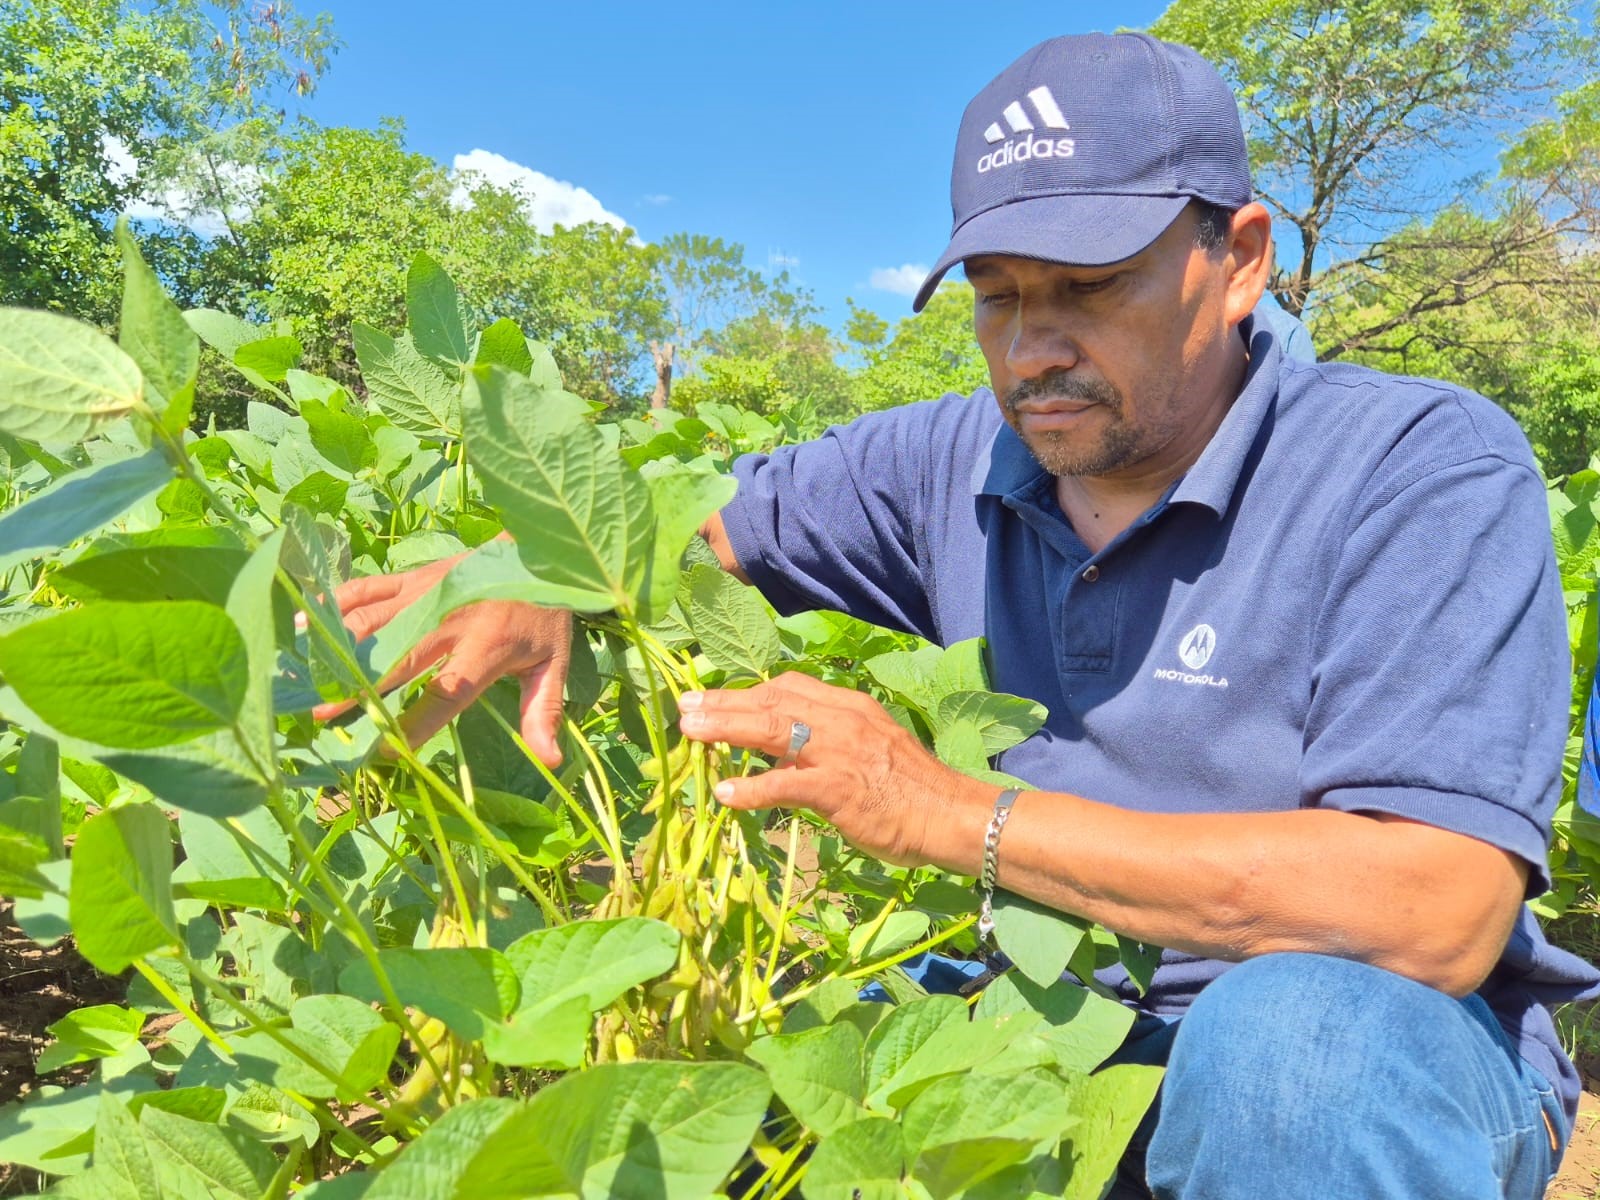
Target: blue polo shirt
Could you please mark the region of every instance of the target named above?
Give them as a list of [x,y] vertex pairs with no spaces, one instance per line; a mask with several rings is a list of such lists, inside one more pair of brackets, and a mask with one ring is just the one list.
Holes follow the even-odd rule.
[[[1058,508],[1053,481],[1004,422],[988,389],[868,415],[809,443],[739,460],[737,497],[721,514],[738,562],[779,611],[830,608],[944,643],[985,636],[993,688],[1037,700],[1049,710],[1046,726],[997,765],[1034,785],[1150,812],[1279,811],[1313,806],[1401,815],[1479,838],[1516,854],[1530,865],[1529,896],[1547,889],[1546,851],[1566,733],[1568,670],[1564,608],[1548,530],[1545,490],[1523,435],[1507,414],[1479,396],[1443,383],[1286,359],[1265,322],[1245,322],[1251,362],[1243,389],[1198,461],[1155,505],[1101,551],[1092,555]],[[1545,1005],[1600,991],[1600,973],[1548,943],[1526,907],[1483,994],[1526,1059],[1555,1083],[1574,1113],[1579,1087]],[[1102,978],[1148,1012],[1179,1013],[1226,964],[1168,950],[1144,998],[1117,967]]]

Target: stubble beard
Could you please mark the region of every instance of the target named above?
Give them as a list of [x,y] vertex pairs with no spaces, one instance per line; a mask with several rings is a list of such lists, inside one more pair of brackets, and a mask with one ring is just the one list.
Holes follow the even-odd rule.
[[[1063,369],[1020,382],[1003,397],[1003,412],[1008,423],[1043,469],[1055,476],[1100,476],[1137,462],[1145,453],[1141,433],[1123,420],[1124,399],[1119,391],[1107,381],[1076,376]],[[1097,405],[1108,421],[1100,437],[1087,444],[1061,431],[1024,432],[1016,405],[1031,399],[1063,399],[1088,402]]]

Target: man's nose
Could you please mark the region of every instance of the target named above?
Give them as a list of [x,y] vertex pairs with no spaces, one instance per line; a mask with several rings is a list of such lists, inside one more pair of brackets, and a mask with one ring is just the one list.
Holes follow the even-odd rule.
[[1006,360],[1009,371],[1018,378],[1034,378],[1053,370],[1074,368],[1083,355],[1065,314],[1057,310],[1035,307],[1030,311],[1025,305],[1019,307]]

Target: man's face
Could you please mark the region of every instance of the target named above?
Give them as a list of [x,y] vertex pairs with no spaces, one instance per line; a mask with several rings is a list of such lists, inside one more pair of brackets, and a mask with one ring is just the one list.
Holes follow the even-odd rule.
[[1107,267],[1072,267],[1007,256],[981,256],[966,261],[966,272],[975,289],[974,328],[1005,418],[1044,468],[1056,476],[1131,477],[1183,471],[1203,447],[1232,398],[1226,379],[1226,351],[1231,328],[1222,315],[1228,268],[1225,251],[1204,251],[1195,246],[1195,216],[1186,209],[1152,245],[1131,258]]

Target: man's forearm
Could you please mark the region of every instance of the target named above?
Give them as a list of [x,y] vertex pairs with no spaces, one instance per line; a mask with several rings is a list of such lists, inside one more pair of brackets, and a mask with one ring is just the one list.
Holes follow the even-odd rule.
[[[1000,847],[999,886],[1153,944],[1232,962],[1270,952],[1312,951],[1369,962],[1459,996],[1475,988],[1497,959],[1522,898],[1527,867],[1494,846],[1427,825],[1319,808],[1277,813],[1161,814],[1135,812],[1061,793],[1024,793],[1011,812]],[[978,874],[993,788],[960,789],[926,825],[925,857],[938,865],[967,874]]]
[[746,585],[751,584],[751,580],[739,562],[726,532],[720,513],[712,515],[699,531],[716,555],[723,569],[733,575]]

